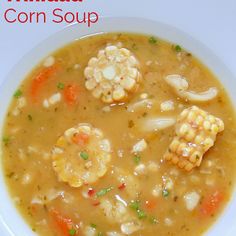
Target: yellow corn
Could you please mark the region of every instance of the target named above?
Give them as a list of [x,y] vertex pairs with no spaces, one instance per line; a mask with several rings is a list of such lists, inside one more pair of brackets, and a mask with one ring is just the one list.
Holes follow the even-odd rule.
[[90,59],[87,66],[84,71],[85,79],[86,77],[85,87],[92,92],[92,95],[96,98],[100,98],[103,102],[108,103],[116,102],[121,101],[128,96],[128,93],[136,91],[141,78],[141,74],[139,68],[139,62],[129,50],[125,48],[120,48],[116,46],[107,46],[106,48],[99,51],[97,56]]
[[177,120],[176,129],[175,128],[176,135],[173,139],[167,151],[164,156],[164,159],[176,165],[180,168],[190,171],[195,167],[200,166],[203,156],[208,149],[214,145],[215,140],[218,133],[224,131],[224,124],[222,120],[197,107],[198,106],[193,106],[182,111]]
[[[100,178],[106,174],[111,157],[111,149],[109,140],[104,139],[102,131],[96,128],[89,124],[80,123],[76,126],[69,129],[65,131],[63,135],[59,137],[52,151],[52,164],[57,176],[60,181],[67,182],[70,186],[75,187],[79,187],[84,184],[88,184],[96,182]],[[82,135],[87,135],[88,139],[86,142],[82,143],[74,141],[73,137],[76,135]],[[86,156],[84,158],[80,154],[86,152]]]

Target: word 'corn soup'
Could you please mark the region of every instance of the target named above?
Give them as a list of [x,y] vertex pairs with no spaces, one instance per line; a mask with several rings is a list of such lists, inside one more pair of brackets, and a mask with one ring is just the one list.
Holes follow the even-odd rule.
[[37,66],[22,83],[13,95],[13,100],[7,113],[2,141],[4,172],[11,197],[22,215],[36,234],[44,236],[73,236],[77,235],[90,236],[105,236],[202,235],[215,221],[230,198],[234,183],[236,123],[233,108],[224,89],[209,70],[205,67],[192,55],[177,45],[173,45],[153,37],[131,34],[103,34],[76,41],[50,55]]

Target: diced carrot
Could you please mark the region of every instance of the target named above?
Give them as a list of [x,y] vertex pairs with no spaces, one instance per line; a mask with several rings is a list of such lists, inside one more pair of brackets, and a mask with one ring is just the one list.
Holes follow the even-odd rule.
[[93,206],[97,206],[100,205],[100,201],[96,200],[93,200],[92,203]]
[[64,98],[67,103],[67,104],[71,105],[77,102],[78,99],[79,89],[78,85],[67,85],[64,90]]
[[49,212],[52,219],[53,223],[55,226],[58,232],[59,233],[63,236],[70,236],[69,232],[72,227],[73,227],[73,223],[71,219],[69,218],[64,217],[61,213],[54,209],[51,209]]
[[91,197],[95,194],[95,190],[93,188],[89,188],[88,192],[88,196]]
[[157,200],[155,199],[152,199],[145,201],[145,208],[149,210],[154,210],[157,206]]
[[126,186],[125,182],[124,184],[123,182],[122,184],[118,186],[119,191],[120,190],[124,190]]
[[224,200],[224,196],[223,193],[218,190],[217,190],[213,192],[208,196],[204,199],[200,207],[200,209],[201,215],[208,216],[210,216],[215,213],[220,206],[223,200]]
[[37,212],[37,208],[35,204],[32,204],[30,207],[30,208],[32,212],[32,213],[36,213]]
[[58,70],[59,66],[57,65],[53,65],[53,66],[46,68],[45,68],[41,71],[39,73],[33,80],[31,85],[30,92],[31,95],[34,101],[37,100],[37,96],[39,92],[39,91],[45,82],[55,74]]
[[88,143],[89,139],[89,135],[82,133],[77,133],[72,136],[72,141],[76,144],[81,145],[79,146],[83,146]]

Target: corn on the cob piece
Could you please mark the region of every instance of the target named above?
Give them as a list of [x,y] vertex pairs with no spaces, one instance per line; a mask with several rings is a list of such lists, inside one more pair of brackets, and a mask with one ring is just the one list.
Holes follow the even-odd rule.
[[67,182],[70,186],[75,187],[80,187],[81,185],[96,182],[100,177],[104,176],[107,170],[111,157],[111,151],[110,142],[106,139],[104,139],[102,131],[98,129],[93,127],[89,124],[85,124],[81,123],[76,126],[65,131],[63,135],[59,137],[53,149],[52,153],[53,167],[60,181]]
[[214,145],[215,140],[218,133],[224,130],[224,124],[222,120],[212,115],[201,109],[196,106],[193,106],[182,111],[177,121],[176,128],[175,130],[176,134],[167,151],[164,156],[164,159],[171,162],[179,167],[189,171],[195,167],[200,166],[204,153],[211,147]]
[[109,103],[121,101],[126,97],[127,97],[128,93],[133,92],[136,90],[141,79],[141,74],[139,70],[139,62],[129,50],[125,48],[119,48],[116,46],[111,45],[106,47],[105,49],[99,51],[97,57],[94,57],[89,60],[88,65],[85,69],[84,74],[86,79],[85,86],[88,90],[92,91],[93,96],[97,98],[101,98],[102,102]]

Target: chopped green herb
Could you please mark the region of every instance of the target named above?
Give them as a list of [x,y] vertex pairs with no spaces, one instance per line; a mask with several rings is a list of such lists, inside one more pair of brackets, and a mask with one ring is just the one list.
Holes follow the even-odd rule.
[[63,90],[65,86],[63,83],[59,82],[57,85],[57,88]]
[[10,172],[10,173],[6,175],[8,178],[12,178],[13,177],[15,173],[14,172]]
[[27,116],[29,121],[33,121],[31,120],[33,119],[31,115],[30,114]]
[[151,224],[157,224],[158,222],[158,220],[154,217],[150,217],[149,221],[150,221]]
[[130,208],[134,209],[135,210],[139,210],[139,206],[140,204],[138,200],[134,201],[131,201],[130,205],[129,203]]
[[72,236],[76,235],[76,230],[72,228],[72,229],[69,230],[69,235]]
[[141,209],[140,208],[140,202],[137,200],[133,201],[131,201],[131,203],[129,205],[131,209],[135,210],[139,219],[143,219],[147,217],[146,213]]
[[103,196],[112,190],[113,190],[113,187],[110,187],[102,189],[100,191],[96,193],[97,197],[99,197]]
[[142,210],[140,208],[139,210],[138,208],[137,213],[139,219],[143,219],[147,217],[146,213]]
[[149,113],[145,112],[142,114],[142,117],[146,117],[148,114]]
[[134,126],[134,121],[133,120],[129,120],[128,123],[128,128],[133,128]]
[[136,44],[134,42],[132,45],[132,49],[135,50],[139,49],[138,48]]
[[157,39],[153,36],[152,35],[149,39],[149,43],[154,44],[158,43],[157,42]]
[[66,72],[71,72],[73,68],[72,67],[68,67],[67,69],[66,67]]
[[182,51],[182,49],[180,45],[176,45],[175,47],[175,51],[178,52]]
[[141,159],[141,157],[136,155],[134,158],[134,160],[135,164],[139,164]]
[[163,189],[162,194],[163,197],[168,197],[169,195],[169,191],[167,189]]
[[97,236],[103,236],[105,235],[101,232],[98,232]]
[[14,97],[17,98],[21,97],[23,93],[22,92],[21,90],[17,90],[16,92],[15,90]]
[[98,226],[96,224],[92,223],[89,225],[93,228],[96,228]]
[[87,152],[82,152],[81,151],[80,156],[83,160],[88,160],[89,156]]
[[2,140],[5,145],[7,145],[9,143],[10,139],[9,137],[3,137],[3,139]]

